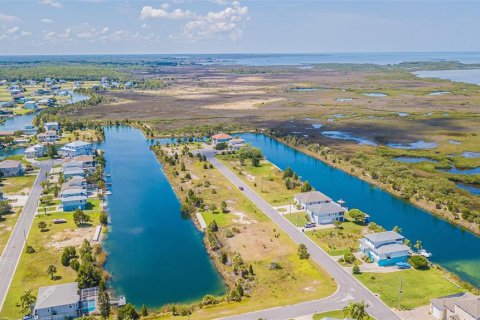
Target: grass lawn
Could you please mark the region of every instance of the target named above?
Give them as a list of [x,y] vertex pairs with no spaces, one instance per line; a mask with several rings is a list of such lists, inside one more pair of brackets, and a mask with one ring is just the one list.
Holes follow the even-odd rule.
[[26,176],[10,177],[2,179],[1,184],[2,189],[4,193],[9,194],[18,194],[22,193],[27,194],[33,185],[37,175],[24,175]]
[[1,255],[9,238],[15,224],[22,209],[22,207],[12,208],[12,213],[6,214],[0,217],[0,255]]
[[350,221],[346,221],[341,224],[341,228],[332,228],[310,231],[306,232],[306,235],[329,254],[333,256],[343,255],[353,250],[354,252],[358,250],[358,240],[362,235],[362,231],[365,227]]
[[303,227],[306,223],[310,222],[310,221],[306,219],[306,213],[304,212],[299,212],[295,213],[284,214],[284,217],[297,227]]
[[428,304],[432,298],[444,296],[464,291],[463,289],[456,286],[444,278],[444,272],[435,268],[429,270],[423,271],[412,269],[399,272],[385,273],[363,273],[356,276],[361,282],[373,292],[379,294],[381,299],[390,307],[398,307],[398,292],[401,278],[403,281],[403,292],[401,302],[401,309],[411,309]]
[[233,171],[238,174],[241,179],[251,187],[273,206],[287,205],[292,201],[294,195],[301,192],[298,186],[294,189],[290,190],[286,188],[282,175],[284,173],[268,161],[262,159],[260,167],[255,167],[251,165],[250,161],[246,161],[244,166],[240,165],[240,161],[233,156],[235,155],[218,155],[217,158],[230,168]]
[[[313,316],[313,320],[320,320],[327,317],[342,319],[344,318],[344,315],[343,310],[334,310],[336,311],[331,311],[323,313],[315,314]],[[374,318],[370,316],[367,320],[374,320]]]
[[24,115],[29,114],[34,112],[34,110],[30,109],[18,108],[14,108],[16,109],[13,109],[14,114],[17,115]]
[[[27,243],[35,248],[35,253],[29,254],[23,252],[2,310],[0,314],[0,319],[18,319],[22,318],[21,309],[18,305],[21,296],[25,290],[32,289],[35,296],[39,287],[75,281],[76,277],[75,271],[69,267],[64,267],[60,262],[61,255],[65,246],[79,244],[86,237],[89,241],[90,234],[76,227],[74,223],[72,214],[56,213],[47,215],[39,215],[35,217],[32,227],[28,235]],[[47,268],[51,264],[55,265],[57,269],[56,279],[52,281],[46,272]],[[39,221],[45,221],[48,226],[48,231],[42,233],[38,227]],[[51,220],[60,218],[68,220],[66,224],[53,224]],[[99,216],[99,212],[90,215],[94,225],[98,224]]]

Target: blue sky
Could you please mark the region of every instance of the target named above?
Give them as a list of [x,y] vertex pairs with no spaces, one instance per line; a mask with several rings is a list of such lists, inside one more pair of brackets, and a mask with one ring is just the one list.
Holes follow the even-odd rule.
[[106,53],[226,53],[355,52],[470,51],[480,51],[480,44],[478,40],[480,1],[457,1],[428,0],[418,1],[400,0],[367,1],[359,0],[337,0],[333,1],[313,0],[173,0],[167,1],[145,0],[0,0],[0,54],[83,54]]

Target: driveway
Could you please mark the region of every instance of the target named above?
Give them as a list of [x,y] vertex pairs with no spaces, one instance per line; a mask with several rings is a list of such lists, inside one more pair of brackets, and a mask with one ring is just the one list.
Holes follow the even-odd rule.
[[28,235],[30,229],[37,209],[42,190],[40,183],[46,180],[46,175],[51,169],[51,162],[37,162],[36,164],[41,168],[26,201],[23,209],[11,234],[0,260],[0,311],[3,306],[4,301],[8,291],[25,244],[25,239]]
[[264,310],[223,318],[231,320],[256,320],[260,318],[271,320],[283,320],[326,311],[342,309],[350,301],[354,300],[358,301],[363,300],[369,305],[368,312],[377,319],[386,320],[393,320],[400,319],[394,312],[343,268],[318,246],[313,242],[303,233],[284,218],[269,204],[247,185],[233,172],[214,157],[214,153],[210,151],[204,153],[212,164],[232,183],[238,187],[243,187],[245,195],[276,224],[285,232],[289,235],[294,242],[298,244],[305,244],[312,259],[331,275],[336,280],[338,287],[337,292],[331,296],[323,299],[316,300]]

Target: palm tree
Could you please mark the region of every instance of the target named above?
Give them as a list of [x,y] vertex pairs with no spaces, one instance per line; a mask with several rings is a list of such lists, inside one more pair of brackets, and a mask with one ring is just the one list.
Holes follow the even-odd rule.
[[53,281],[54,277],[54,276],[57,271],[57,269],[55,265],[49,265],[47,269],[47,275],[48,273]]
[[343,310],[345,317],[349,317],[356,320],[360,320],[369,319],[369,316],[365,309],[369,306],[363,301],[360,302],[350,302]]

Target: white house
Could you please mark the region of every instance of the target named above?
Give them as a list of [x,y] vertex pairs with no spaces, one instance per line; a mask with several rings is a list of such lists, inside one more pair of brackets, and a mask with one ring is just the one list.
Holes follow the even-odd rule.
[[23,167],[21,162],[20,161],[10,160],[6,160],[1,162],[0,163],[0,173],[2,177],[7,177],[18,176],[23,175]]
[[33,135],[37,134],[37,128],[32,125],[26,125],[22,131],[23,131],[23,134],[28,135]]
[[213,135],[212,138],[213,145],[217,145],[218,143],[222,143],[222,142],[226,143],[231,140],[232,140],[232,137],[230,135],[222,133],[218,133],[220,134]]
[[34,158],[43,157],[45,154],[45,150],[44,146],[40,144],[36,144],[36,145],[29,147],[25,150],[25,154],[26,158]]
[[58,122],[48,122],[44,124],[44,127],[46,131],[50,131],[50,130],[54,131],[58,131],[59,130],[59,126]]
[[74,176],[85,177],[85,173],[82,167],[72,167],[70,168],[65,168],[63,171],[64,178],[67,179],[73,178]]
[[50,130],[43,133],[38,134],[37,136],[37,140],[40,142],[45,142],[49,143],[57,141],[58,137],[56,131]]
[[233,139],[232,139],[227,143],[230,148],[234,150],[237,150],[246,145],[244,140],[240,138],[235,138]]
[[24,109],[31,110],[37,110],[38,108],[37,103],[34,101],[26,101],[24,104]]
[[480,320],[480,297],[469,293],[459,294],[443,297],[431,300],[430,309],[432,315],[435,319],[442,320]]
[[410,248],[403,244],[404,237],[396,232],[392,231],[386,231],[372,234],[367,234],[364,238],[360,239],[360,251],[376,262],[380,266],[394,265],[399,262],[407,262]]
[[324,194],[318,191],[309,191],[311,192],[306,192],[294,195],[294,204],[299,205],[302,209],[306,209],[309,206],[323,203],[327,203],[332,201],[333,200]]
[[78,140],[67,144],[60,149],[60,153],[65,157],[69,158],[84,155],[91,155],[94,153],[94,149],[92,144],[90,143]]
[[77,196],[87,196],[87,190],[81,187],[76,187],[72,188],[68,187],[68,188],[63,189],[60,194],[61,197],[63,198],[67,198]]
[[332,201],[328,202],[324,202],[310,205],[306,207],[306,212],[316,224],[330,224],[335,221],[344,222],[344,216],[346,209],[337,203]]

